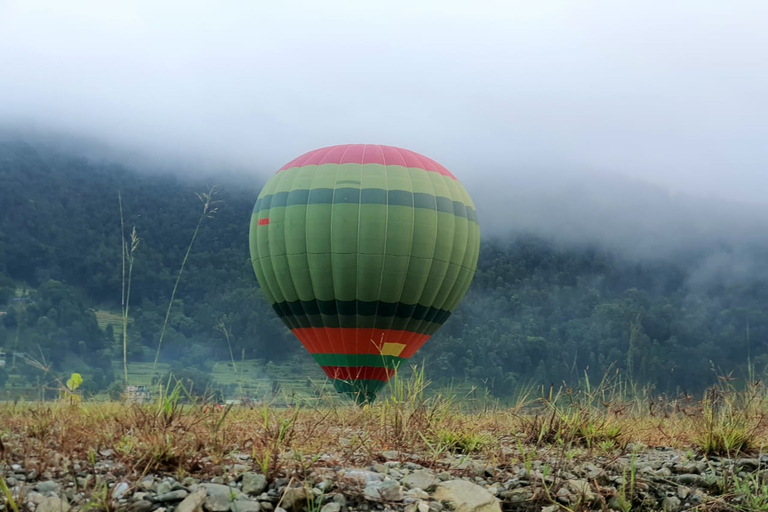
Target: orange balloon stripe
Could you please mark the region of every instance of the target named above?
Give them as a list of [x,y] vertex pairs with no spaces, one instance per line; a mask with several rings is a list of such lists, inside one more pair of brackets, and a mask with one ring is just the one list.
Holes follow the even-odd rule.
[[430,337],[430,335],[422,334],[399,330],[393,330],[362,328],[296,328],[291,331],[311,354],[370,354],[377,355],[382,354],[384,344],[395,343],[405,345],[399,357],[407,359],[413,356]]
[[347,381],[368,380],[375,380],[387,383],[395,371],[394,369],[370,367],[348,367],[324,366],[322,369],[330,379]]

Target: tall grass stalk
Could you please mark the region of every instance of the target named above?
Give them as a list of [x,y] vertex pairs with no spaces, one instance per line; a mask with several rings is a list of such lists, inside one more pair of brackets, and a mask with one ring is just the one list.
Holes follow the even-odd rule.
[[241,397],[244,396],[243,388],[242,383],[234,357],[231,344],[231,336],[229,330],[223,320],[216,327],[224,336],[227,342],[228,347],[230,355],[232,365],[237,381]]
[[[121,228],[122,254],[122,285],[121,312],[123,355],[124,376],[125,386],[129,384],[127,357],[127,334],[130,296],[132,277],[132,273],[135,258],[134,254],[139,244],[140,240],[137,235],[135,225],[132,229],[130,237],[130,245],[126,241],[125,236],[123,211],[121,193],[118,192],[120,210]],[[126,261],[128,264],[128,275],[126,281]]]
[[196,195],[203,205],[203,209],[186,251],[174,285],[161,332],[152,371],[153,375],[155,374],[165,333],[168,325],[171,312],[182,274],[190,255],[193,246],[203,222],[206,218],[212,218],[218,211],[218,207],[214,206],[221,201],[214,200],[214,197],[217,192],[216,186],[212,186],[207,193],[197,194]]

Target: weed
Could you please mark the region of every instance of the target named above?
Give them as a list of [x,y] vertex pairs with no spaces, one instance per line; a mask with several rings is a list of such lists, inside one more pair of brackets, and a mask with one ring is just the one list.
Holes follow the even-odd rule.
[[2,491],[2,497],[3,495],[5,505],[9,507],[14,512],[19,512],[19,508],[9,488],[8,487],[4,476],[0,476],[0,491]]

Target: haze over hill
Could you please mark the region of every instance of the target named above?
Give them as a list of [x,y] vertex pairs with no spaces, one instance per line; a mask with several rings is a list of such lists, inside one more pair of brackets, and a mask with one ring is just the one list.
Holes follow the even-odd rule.
[[[710,381],[712,364],[740,370],[748,361],[768,365],[768,322],[764,308],[768,278],[768,146],[762,143],[768,136],[768,74],[761,64],[768,41],[768,6],[755,0],[684,2],[659,6],[633,0],[610,5],[600,1],[531,3],[438,1],[318,2],[136,2],[120,5],[84,0],[61,4],[47,0],[0,2],[0,197],[0,307],[8,309],[0,328],[0,347],[23,345],[49,357],[59,372],[70,366],[101,373],[95,388],[118,382],[111,365],[121,354],[104,322],[119,309],[121,266],[116,195],[121,190],[128,228],[136,225],[140,239],[135,270],[129,359],[136,364],[153,358],[175,276],[200,212],[196,194],[208,183],[219,183],[223,202],[217,216],[204,222],[181,283],[162,360],[209,375],[209,360],[229,358],[218,325],[231,325],[233,351],[253,360],[300,361],[302,353],[257,292],[247,250],[247,225],[259,187],[283,164],[313,148],[344,143],[378,143],[409,148],[439,161],[460,178],[476,202],[484,239],[477,277],[464,303],[423,352],[434,378],[492,379],[495,394],[507,394],[515,381],[568,379],[588,366],[599,373],[615,365],[635,377],[665,386],[701,387]],[[12,299],[25,292],[34,305],[24,310]]]
[[[712,381],[711,365],[739,370],[749,361],[768,366],[768,318],[764,306],[768,285],[768,240],[739,232],[746,225],[760,226],[759,208],[730,209],[726,203],[690,201],[681,207],[678,199],[650,186],[639,196],[637,183],[580,180],[581,192],[547,181],[520,181],[521,186],[477,199],[485,232],[477,275],[465,300],[437,335],[416,355],[427,362],[431,378],[484,382],[500,397],[511,392],[515,383],[577,378],[586,367],[599,374],[615,367],[668,390],[680,385],[692,390]],[[0,214],[0,304],[8,311],[0,328],[0,347],[44,354],[58,372],[75,367],[89,375],[94,390],[120,380],[113,368],[122,353],[111,331],[98,328],[92,310],[117,312],[120,308],[120,271],[118,190],[122,192],[127,226],[136,226],[140,240],[133,277],[129,359],[132,363],[152,362],[174,279],[200,212],[195,193],[203,192],[207,176],[186,176],[182,167],[175,173],[138,171],[115,162],[91,158],[33,141],[6,140],[0,144],[0,202],[6,206]],[[229,359],[229,348],[217,326],[227,325],[233,353],[267,362],[305,361],[306,355],[261,297],[250,264],[247,245],[248,223],[262,177],[222,173],[219,212],[204,223],[180,285],[161,359],[180,371],[195,371],[198,379],[210,379],[211,361]],[[7,301],[26,286],[34,303],[21,312]],[[730,212],[732,222],[720,215],[718,229],[697,229],[718,207]]]

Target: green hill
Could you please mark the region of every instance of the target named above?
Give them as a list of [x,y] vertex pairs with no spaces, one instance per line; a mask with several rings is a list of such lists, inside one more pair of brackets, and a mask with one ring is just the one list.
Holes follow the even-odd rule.
[[[148,384],[171,292],[203,207],[196,194],[207,191],[210,183],[218,185],[218,213],[203,221],[180,282],[160,355],[161,373],[182,370],[238,395],[240,386],[253,390],[275,386],[291,392],[310,389],[307,379],[322,380],[322,374],[262,298],[250,265],[247,243],[250,214],[261,183],[257,179],[225,174],[202,177],[134,170],[110,162],[94,161],[22,142],[0,142],[0,312],[0,348],[25,352],[49,364],[53,374],[62,376],[82,366],[90,380],[83,385],[91,392],[103,390],[122,376],[121,299],[122,291],[121,224],[118,192],[122,199],[125,236],[135,227],[139,241],[132,270],[128,354],[131,378]],[[712,244],[662,259],[632,258],[593,244],[567,244],[525,232],[483,239],[478,271],[468,295],[454,315],[414,358],[425,362],[432,381],[476,383],[502,397],[524,382],[556,383],[578,379],[587,369],[594,377],[617,368],[639,382],[651,382],[663,390],[698,389],[712,382],[713,367],[745,372],[748,360],[760,370],[768,365],[768,244],[761,238],[739,247]],[[0,370],[0,384],[35,385],[40,376],[28,364]],[[743,274],[704,272],[725,253],[752,263]],[[231,367],[230,349],[241,369],[237,376]],[[230,334],[229,345],[218,327],[224,324]]]

